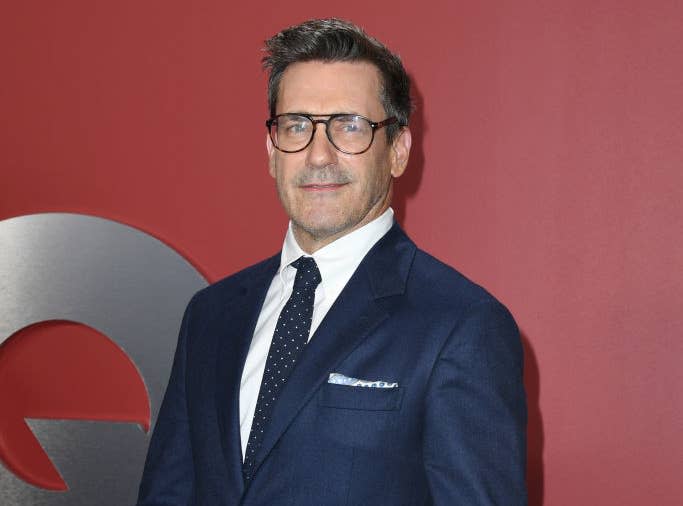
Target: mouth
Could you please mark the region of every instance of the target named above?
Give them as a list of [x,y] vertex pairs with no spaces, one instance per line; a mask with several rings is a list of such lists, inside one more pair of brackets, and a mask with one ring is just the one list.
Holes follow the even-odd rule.
[[311,184],[301,185],[300,188],[305,191],[310,192],[330,192],[338,190],[344,186],[349,183],[322,183],[318,184]]

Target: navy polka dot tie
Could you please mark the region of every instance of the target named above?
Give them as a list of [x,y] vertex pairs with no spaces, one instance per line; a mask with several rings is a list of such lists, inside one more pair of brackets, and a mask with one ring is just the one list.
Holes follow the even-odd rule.
[[290,264],[297,269],[292,294],[280,313],[267,358],[263,378],[261,384],[243,465],[243,473],[246,484],[251,480],[255,456],[262,442],[265,431],[268,425],[274,404],[282,387],[287,380],[300,354],[308,340],[312,317],[316,287],[322,280],[314,258],[303,256]]

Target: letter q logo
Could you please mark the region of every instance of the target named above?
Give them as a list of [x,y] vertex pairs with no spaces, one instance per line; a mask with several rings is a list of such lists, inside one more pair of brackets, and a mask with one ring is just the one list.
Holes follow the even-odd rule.
[[179,253],[149,235],[131,227],[100,218],[75,214],[49,213],[24,216],[0,221],[0,463],[0,503],[4,506],[42,505],[47,506],[116,506],[134,504],[149,439],[149,426],[156,417],[168,378],[183,310],[193,293],[208,283]]

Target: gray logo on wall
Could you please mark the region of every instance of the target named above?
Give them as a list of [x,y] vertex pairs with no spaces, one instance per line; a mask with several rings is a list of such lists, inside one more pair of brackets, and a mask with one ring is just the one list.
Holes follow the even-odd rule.
[[[125,370],[134,383],[138,377],[142,402],[153,427],[168,378],[182,313],[192,294],[208,284],[192,265],[170,247],[140,230],[108,220],[76,214],[51,213],[24,216],[0,221],[0,405],[0,460],[0,503],[4,506],[117,506],[134,504],[150,434],[140,429],[147,423],[126,414],[127,391],[117,394],[116,387],[127,388],[115,376]],[[86,341],[56,342],[56,327],[43,329],[40,338],[25,339],[38,322],[70,322],[64,329]],[[57,491],[32,483],[26,476],[40,476],[51,469],[65,490]],[[40,442],[30,449],[45,462],[25,460],[16,434]],[[118,359],[100,363],[117,365],[111,370],[97,362],[99,349]],[[38,380],[42,380],[46,390],[26,392],[24,385]],[[60,386],[74,389],[73,394],[58,392]],[[53,348],[36,347],[36,343],[49,343]],[[82,342],[73,353],[67,346]],[[31,461],[45,466],[31,470]],[[39,406],[32,410],[33,396]],[[72,357],[70,365],[62,355]],[[96,395],[101,385],[103,395]]]

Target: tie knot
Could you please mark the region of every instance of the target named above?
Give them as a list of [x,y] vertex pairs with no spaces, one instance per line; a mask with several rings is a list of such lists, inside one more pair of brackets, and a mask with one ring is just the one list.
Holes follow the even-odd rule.
[[298,270],[294,282],[294,286],[298,288],[306,288],[314,290],[321,281],[321,276],[316,263],[312,257],[302,256],[298,259],[290,264]]

